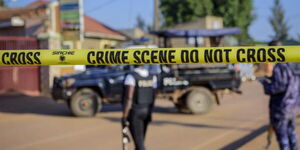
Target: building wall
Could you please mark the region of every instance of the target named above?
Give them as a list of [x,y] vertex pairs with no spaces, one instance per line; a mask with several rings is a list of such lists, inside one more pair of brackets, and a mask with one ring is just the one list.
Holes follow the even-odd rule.
[[84,49],[98,49],[111,48],[113,45],[113,47],[118,46],[121,44],[121,41],[108,39],[97,39],[89,38],[85,38],[83,42],[81,42],[81,48]]
[[0,36],[25,36],[26,32],[25,34],[25,28],[23,27],[8,27],[6,28],[1,28],[0,31]]
[[[223,19],[220,17],[208,16],[204,18],[200,18],[193,21],[177,25],[174,26],[169,29],[219,29],[223,28]],[[195,45],[194,43],[193,45],[194,38],[187,39],[185,38],[172,38],[170,41],[172,47],[194,47]],[[199,41],[203,41],[203,43],[199,43],[199,47],[210,47],[210,39],[207,37],[203,38],[199,37],[198,40]],[[191,41],[189,45],[187,41]]]

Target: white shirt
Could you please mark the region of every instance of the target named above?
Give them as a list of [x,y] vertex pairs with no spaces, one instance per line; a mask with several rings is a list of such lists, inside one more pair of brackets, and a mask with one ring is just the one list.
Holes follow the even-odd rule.
[[[124,84],[130,86],[135,86],[136,82],[135,83],[135,78],[132,76],[134,75],[128,74],[125,78]],[[135,72],[140,75],[140,76],[145,77],[149,76],[149,74],[148,70],[147,70],[143,68],[135,68],[134,71]],[[153,76],[153,88],[157,88],[157,77],[155,76]]]

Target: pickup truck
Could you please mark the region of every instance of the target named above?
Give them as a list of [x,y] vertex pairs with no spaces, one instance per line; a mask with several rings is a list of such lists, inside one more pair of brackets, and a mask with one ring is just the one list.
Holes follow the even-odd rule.
[[[158,77],[157,99],[167,99],[173,102],[178,110],[181,112],[195,114],[201,114],[209,112],[213,104],[220,104],[217,92],[221,90],[227,89],[238,92],[239,87],[241,82],[238,67],[234,67],[233,65],[226,65],[221,65],[146,65],[146,67],[150,73]],[[52,96],[55,101],[66,101],[73,114],[80,117],[90,117],[96,114],[104,104],[117,104],[122,102],[123,82],[126,74],[133,70],[133,66],[129,65],[116,65],[114,66],[87,66],[87,70],[83,72],[59,77],[55,77],[52,90]]]

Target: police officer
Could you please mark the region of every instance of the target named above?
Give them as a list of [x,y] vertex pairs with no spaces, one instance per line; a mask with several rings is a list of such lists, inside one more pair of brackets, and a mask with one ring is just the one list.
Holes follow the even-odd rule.
[[124,84],[125,88],[124,98],[123,105],[123,111],[122,124],[126,126],[129,122],[129,128],[134,141],[135,146],[136,150],[145,150],[144,141],[148,125],[152,118],[151,116],[154,103],[155,95],[154,89],[157,87],[156,78],[155,76],[150,75],[148,70],[141,65],[135,65],[135,68],[133,72],[128,74],[125,78]]
[[[263,80],[261,81],[263,85],[266,94],[270,95],[269,111],[270,117],[270,122],[275,132],[279,146],[281,150],[297,150],[298,148],[297,141],[297,137],[295,129],[296,126],[295,121],[297,106],[297,99],[299,99],[300,86],[300,64],[296,63],[277,63],[274,67],[272,76],[267,80]],[[269,45],[274,45],[274,40],[273,42]]]

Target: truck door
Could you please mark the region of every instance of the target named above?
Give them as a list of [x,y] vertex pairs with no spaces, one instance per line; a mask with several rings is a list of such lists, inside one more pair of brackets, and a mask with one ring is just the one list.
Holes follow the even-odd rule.
[[170,66],[168,65],[161,65],[161,68],[162,72],[160,76],[160,90],[165,93],[172,92],[177,89],[183,89],[187,87],[188,87],[189,83],[187,79],[184,78],[177,75],[176,77],[175,73],[178,70],[172,70]]
[[112,76],[108,77],[108,79],[110,86],[110,96],[112,101],[110,102],[120,102],[122,99],[123,90],[124,86],[124,81],[126,73],[130,67],[128,69],[128,65],[124,66],[125,65],[119,65],[115,67],[114,68],[114,72],[115,72]]

